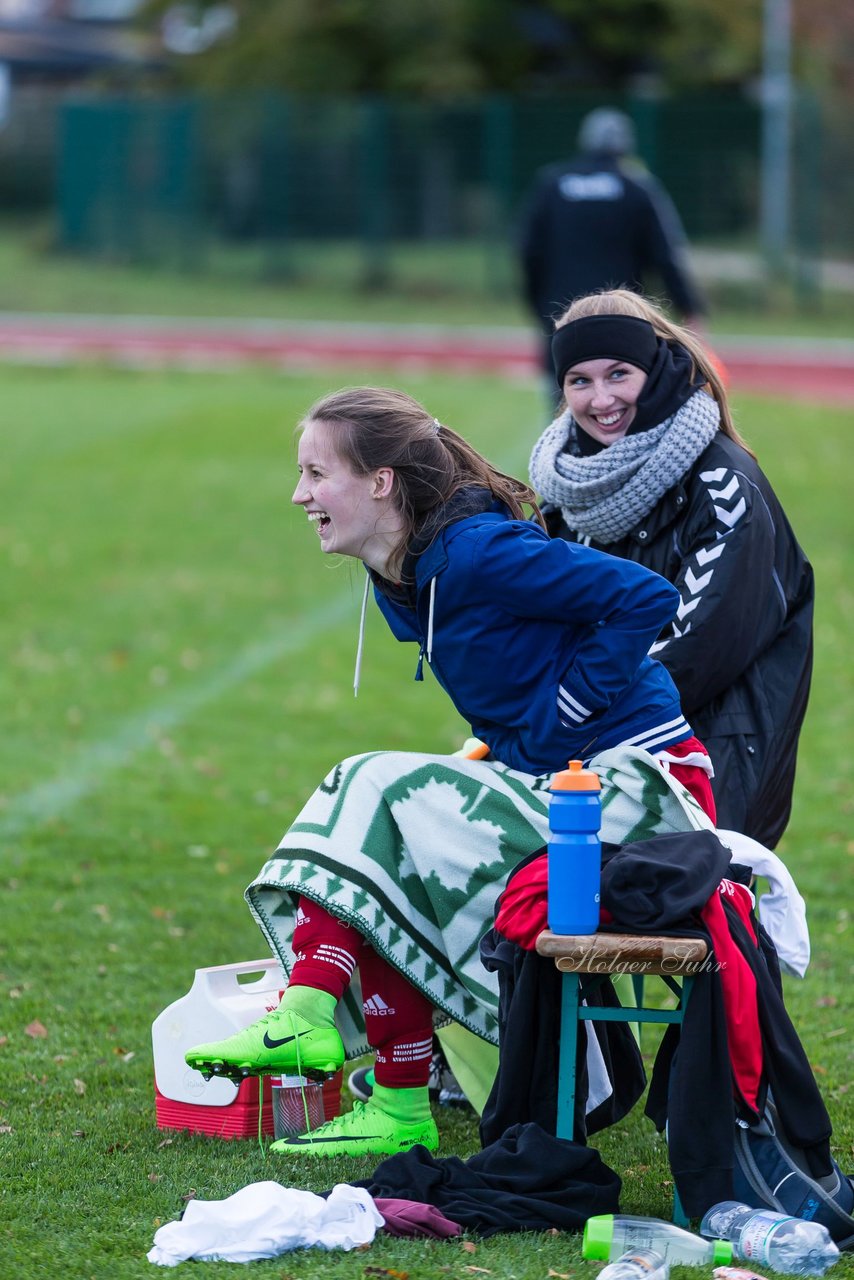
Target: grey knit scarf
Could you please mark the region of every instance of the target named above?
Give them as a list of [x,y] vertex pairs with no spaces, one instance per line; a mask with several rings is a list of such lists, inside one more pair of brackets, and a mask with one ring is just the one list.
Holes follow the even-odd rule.
[[624,437],[592,456],[581,457],[577,442],[578,427],[568,409],[547,428],[535,445],[530,459],[530,479],[541,498],[560,507],[568,528],[605,546],[622,538],[653,509],[663,495],[685,475],[719,430],[720,414],[716,401],[704,391],[698,391],[670,418],[648,430]]

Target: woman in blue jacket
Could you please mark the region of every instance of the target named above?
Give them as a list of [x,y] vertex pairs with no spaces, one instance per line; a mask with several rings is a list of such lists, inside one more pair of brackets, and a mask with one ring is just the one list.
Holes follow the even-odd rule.
[[330,1073],[371,1046],[377,1058],[371,1099],[311,1134],[274,1143],[274,1151],[312,1155],[390,1154],[418,1143],[438,1147],[427,1090],[435,1010],[497,1044],[497,988],[478,960],[478,940],[492,920],[494,899],[512,868],[546,841],[549,778],[572,757],[591,761],[603,782],[603,838],[621,840],[710,825],[709,759],[684,718],[671,677],[647,651],[678,605],[678,592],[661,577],[637,565],[547,536],[529,487],[498,471],[460,437],[401,391],[361,387],[327,396],[313,407],[301,426],[298,485],[292,498],[316,529],[322,552],[361,559],[367,572],[357,659],[357,689],[370,588],[396,637],[419,645],[416,680],[426,663],[489,754],[481,759],[376,751],[340,762],[315,792],[247,893],[250,908],[291,980],[276,1011],[224,1042],[197,1046],[186,1055],[192,1068],[225,1075]]

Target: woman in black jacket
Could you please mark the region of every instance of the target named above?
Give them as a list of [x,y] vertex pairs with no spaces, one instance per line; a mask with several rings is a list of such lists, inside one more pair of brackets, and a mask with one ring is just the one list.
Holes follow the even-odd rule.
[[720,376],[699,342],[644,298],[624,289],[577,298],[557,323],[552,350],[564,407],[535,445],[530,466],[532,485],[542,495],[549,533],[642,563],[674,583],[682,596],[677,616],[664,630],[650,652],[668,668],[680,692],[683,710],[712,756],[719,827],[741,831],[772,849],[779,841],[790,815],[798,739],[808,700],[812,661],[813,574],[770,484],[735,429]]

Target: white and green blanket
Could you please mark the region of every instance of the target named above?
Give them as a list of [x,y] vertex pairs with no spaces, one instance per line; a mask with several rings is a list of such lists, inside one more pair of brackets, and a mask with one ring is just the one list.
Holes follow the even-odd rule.
[[[492,923],[496,899],[517,862],[547,843],[550,775],[535,777],[490,761],[400,752],[373,752],[341,762],[317,788],[245,896],[277,959],[289,974],[294,958],[290,944],[298,896],[305,895],[354,927],[447,1016],[497,1045],[497,979],[480,965],[479,940]],[[602,753],[590,763],[602,782],[602,840],[621,844],[664,833],[710,827],[710,821],[687,791],[642,750],[623,748]],[[339,1023],[349,1058],[367,1052],[357,981],[339,1009]]]

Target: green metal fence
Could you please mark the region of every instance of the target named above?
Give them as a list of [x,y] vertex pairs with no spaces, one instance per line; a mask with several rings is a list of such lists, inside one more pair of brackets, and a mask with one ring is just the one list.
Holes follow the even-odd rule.
[[[86,99],[63,104],[58,161],[58,209],[62,244],[69,249],[151,261],[168,260],[203,266],[225,244],[257,255],[260,270],[283,274],[342,269],[346,246],[364,281],[380,284],[421,260],[425,281],[436,268],[431,248],[455,246],[453,279],[501,291],[512,274],[512,232],[527,190],[538,167],[570,154],[582,115],[603,100],[581,95],[556,99],[495,97],[450,106],[378,98],[296,98],[269,94],[229,99]],[[757,248],[761,117],[756,102],[736,92],[616,102],[636,120],[640,157],[669,189],[693,243]],[[837,163],[846,126],[814,99],[801,96],[797,101],[793,147],[793,228],[802,254],[854,254],[849,229],[854,221],[854,181]]]

